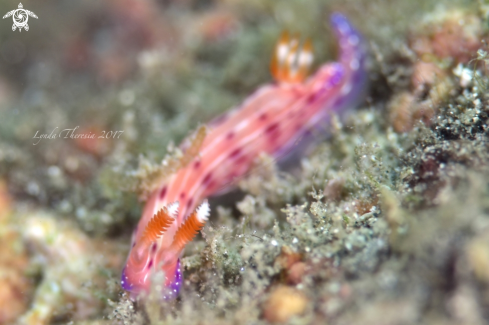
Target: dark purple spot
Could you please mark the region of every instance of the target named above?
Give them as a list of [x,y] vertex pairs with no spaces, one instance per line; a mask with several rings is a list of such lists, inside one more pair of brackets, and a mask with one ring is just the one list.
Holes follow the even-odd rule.
[[153,260],[151,259],[148,264],[147,268],[150,269],[151,268],[153,264]]
[[196,161],[193,166],[195,170],[196,169],[197,169],[201,166],[201,162],[200,161]]
[[184,200],[186,196],[185,192],[182,192],[180,195],[180,199],[183,200]]
[[269,134],[270,133],[274,133],[278,128],[278,123],[274,123],[272,124],[265,129],[265,133]]
[[215,182],[213,181],[211,182],[207,185],[208,190],[209,188],[213,188],[215,186]]
[[241,151],[241,148],[236,148],[238,149],[233,150],[229,155],[228,157],[232,159],[238,157],[236,156],[240,155]]
[[167,186],[163,187],[161,191],[159,196],[160,200],[164,199],[165,196],[167,191],[167,187],[165,187]]
[[193,199],[191,197],[187,203],[187,209],[191,209],[189,208],[191,207],[193,203]]
[[154,242],[151,248],[151,252],[154,253],[155,253],[157,248],[157,244],[155,243]]
[[226,139],[229,140],[233,138],[235,134],[233,134],[235,133],[231,131],[227,133],[229,134],[226,135]]
[[317,95],[318,94],[314,93],[312,94],[307,98],[306,103],[309,104],[313,103],[316,99]]
[[268,117],[267,113],[263,113],[259,116],[259,120],[264,121],[268,118]]
[[210,172],[204,177],[203,182],[204,186],[205,185],[209,183],[212,177],[212,173]]
[[342,81],[344,74],[344,70],[339,68],[332,76],[328,81],[330,81],[323,87],[327,88],[330,88],[336,86]]
[[136,244],[137,243],[133,242],[132,246],[133,248]]

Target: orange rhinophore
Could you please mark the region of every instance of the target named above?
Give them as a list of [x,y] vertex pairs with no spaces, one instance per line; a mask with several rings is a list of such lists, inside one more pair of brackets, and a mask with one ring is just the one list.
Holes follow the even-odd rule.
[[313,50],[311,41],[307,39],[300,48],[300,42],[298,37],[289,37],[288,32],[283,32],[275,47],[275,50],[271,62],[270,69],[273,77],[279,82],[287,82],[291,83],[302,82],[307,77],[308,71],[313,62]]
[[155,241],[162,236],[169,226],[174,222],[174,218],[170,217],[170,213],[165,206],[158,211],[148,223],[142,236],[140,240],[140,244],[147,244],[151,243]]
[[198,209],[191,214],[179,228],[176,233],[174,237],[173,242],[170,247],[173,250],[177,252],[181,252],[187,243],[189,243],[202,228],[207,220],[210,212],[209,204],[206,200]]

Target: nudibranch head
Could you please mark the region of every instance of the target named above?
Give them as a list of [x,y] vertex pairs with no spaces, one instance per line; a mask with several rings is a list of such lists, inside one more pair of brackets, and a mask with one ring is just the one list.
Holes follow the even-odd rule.
[[176,227],[175,222],[178,215],[178,202],[169,205],[159,210],[148,223],[140,236],[136,236],[132,249],[129,255],[121,277],[121,284],[124,289],[131,292],[133,296],[143,293],[149,293],[151,283],[150,279],[152,272],[159,271],[163,271],[165,275],[165,289],[163,293],[165,297],[171,297],[178,293],[181,283],[182,276],[181,271],[179,257],[184,248],[202,228],[209,217],[210,211],[208,202],[204,201],[183,223],[174,234],[170,245],[163,246],[163,239],[169,227]]

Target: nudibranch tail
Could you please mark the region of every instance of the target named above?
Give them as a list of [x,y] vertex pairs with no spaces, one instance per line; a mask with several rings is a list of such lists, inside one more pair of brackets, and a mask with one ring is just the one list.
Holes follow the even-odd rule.
[[336,111],[346,107],[353,107],[363,99],[367,88],[367,75],[366,71],[367,47],[366,43],[363,37],[344,15],[339,13],[333,13],[330,19],[334,32],[338,40],[340,50],[339,57],[339,61],[344,68],[346,73],[345,80],[347,81],[341,91],[344,95],[344,99],[338,107],[332,108]]
[[275,50],[271,61],[270,70],[273,77],[279,82],[287,82],[291,83],[302,82],[307,76],[308,71],[313,61],[313,55],[312,42],[308,39],[300,46],[299,37],[289,37],[288,32],[283,32],[281,37],[275,46]]

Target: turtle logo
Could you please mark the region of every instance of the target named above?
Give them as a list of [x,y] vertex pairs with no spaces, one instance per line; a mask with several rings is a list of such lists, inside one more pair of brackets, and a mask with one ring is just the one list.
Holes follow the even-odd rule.
[[28,21],[28,16],[38,19],[37,15],[36,15],[32,12],[28,10],[23,9],[23,5],[19,2],[18,9],[14,10],[11,11],[4,15],[3,18],[4,19],[8,17],[13,16],[13,21],[12,30],[14,31],[18,28],[20,33],[23,27],[27,32],[29,29],[29,27],[27,23]]

